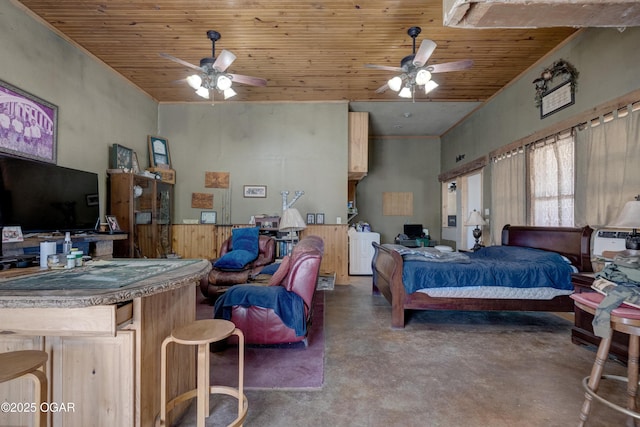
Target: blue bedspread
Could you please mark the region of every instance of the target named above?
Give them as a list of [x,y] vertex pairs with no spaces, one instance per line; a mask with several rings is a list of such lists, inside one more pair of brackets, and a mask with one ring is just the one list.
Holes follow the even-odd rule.
[[552,287],[557,289],[572,290],[571,277],[572,267],[562,256],[556,253],[536,249],[512,246],[490,246],[469,254],[470,263],[438,263],[410,260],[404,260],[403,280],[407,293],[412,293],[420,289],[447,287],[478,286],[501,286],[521,288],[540,287]]
[[306,324],[304,316],[304,302],[301,297],[293,292],[287,291],[284,287],[280,286],[240,285],[234,285],[217,299],[215,304],[214,317],[227,320],[231,320],[232,307],[236,305],[247,307],[250,306],[257,306],[265,308],[271,308],[282,320],[286,326],[294,330],[297,336],[302,336],[306,334]]

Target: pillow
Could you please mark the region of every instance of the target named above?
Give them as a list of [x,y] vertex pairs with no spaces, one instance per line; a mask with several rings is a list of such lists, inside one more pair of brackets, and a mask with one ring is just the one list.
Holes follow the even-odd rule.
[[244,250],[254,254],[254,258],[258,257],[259,249],[259,227],[249,227],[247,228],[237,228],[232,230],[232,238],[231,245],[232,251],[240,250]]
[[266,266],[261,270],[259,274],[272,275],[276,272],[280,265],[280,263],[273,263]]
[[257,255],[251,252],[242,249],[236,250],[235,249],[232,251],[227,253],[220,258],[214,262],[213,267],[223,270],[242,270],[249,263],[256,259]]
[[289,272],[290,258],[287,254],[282,260],[278,268],[268,282],[268,286],[276,286],[280,285]]

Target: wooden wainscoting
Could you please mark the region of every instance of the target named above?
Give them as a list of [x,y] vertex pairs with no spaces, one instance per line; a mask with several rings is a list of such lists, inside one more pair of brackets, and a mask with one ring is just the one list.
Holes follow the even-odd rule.
[[[172,228],[172,251],[184,258],[197,258],[212,259],[217,258],[219,248],[223,241],[232,235],[232,228],[248,227],[248,224],[230,225],[196,224],[174,224]],[[301,233],[301,237],[308,235],[317,235],[324,239],[325,250],[321,267],[321,274],[336,274],[336,284],[348,284],[348,240],[347,235],[348,225],[343,224],[339,225],[310,225]]]
[[308,225],[306,229],[301,232],[301,237],[308,235],[317,235],[324,239],[324,254],[320,269],[322,274],[336,274],[336,284],[349,284],[348,271],[348,225],[342,224],[340,225]]

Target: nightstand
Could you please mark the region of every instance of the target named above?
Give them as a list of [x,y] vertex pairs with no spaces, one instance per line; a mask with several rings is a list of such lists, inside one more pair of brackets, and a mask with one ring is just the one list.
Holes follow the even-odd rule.
[[[572,342],[576,344],[598,347],[601,339],[594,334],[592,324],[593,316],[574,306],[574,324],[571,335]],[[623,362],[627,362],[629,335],[617,332],[614,332],[610,349],[610,353]],[[595,279],[595,273],[576,273],[572,275],[572,283],[576,293],[589,292],[596,292],[590,287]]]

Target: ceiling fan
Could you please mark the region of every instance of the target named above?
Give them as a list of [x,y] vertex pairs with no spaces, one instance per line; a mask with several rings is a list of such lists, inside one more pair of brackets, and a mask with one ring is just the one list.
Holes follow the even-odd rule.
[[473,60],[464,60],[439,64],[427,65],[428,60],[434,51],[437,45],[434,41],[426,39],[422,41],[417,53],[416,50],[416,37],[422,32],[420,27],[415,26],[408,29],[407,33],[413,40],[413,53],[403,58],[400,67],[396,67],[368,64],[364,67],[400,73],[392,78],[384,85],[377,89],[375,93],[382,93],[389,89],[396,91],[400,97],[406,98],[410,98],[414,96],[416,86],[423,89],[425,94],[436,88],[438,84],[430,78],[433,73],[438,73],[456,71],[462,70],[470,68],[473,64]]
[[209,99],[213,90],[223,94],[225,100],[236,95],[236,93],[232,87],[233,82],[254,86],[266,86],[267,82],[265,79],[226,72],[228,68],[234,61],[237,57],[231,52],[224,49],[216,59],[215,54],[215,42],[221,38],[221,34],[213,30],[208,30],[207,36],[212,42],[212,56],[200,59],[200,67],[165,53],[160,53],[161,56],[199,72],[186,78],[187,83],[195,90],[198,95],[204,98]]

